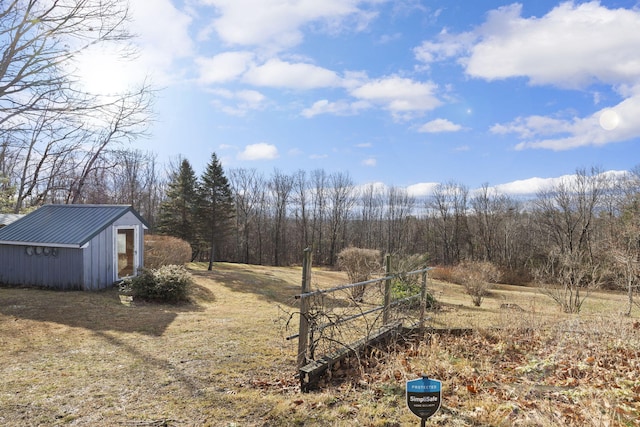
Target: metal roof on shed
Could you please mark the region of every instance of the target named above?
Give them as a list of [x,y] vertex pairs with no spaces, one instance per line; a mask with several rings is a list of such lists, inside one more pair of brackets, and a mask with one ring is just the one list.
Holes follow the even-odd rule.
[[148,225],[130,205],[51,205],[43,206],[12,223],[0,229],[0,244],[56,246],[65,247],[81,247],[115,221],[130,211],[146,226]]

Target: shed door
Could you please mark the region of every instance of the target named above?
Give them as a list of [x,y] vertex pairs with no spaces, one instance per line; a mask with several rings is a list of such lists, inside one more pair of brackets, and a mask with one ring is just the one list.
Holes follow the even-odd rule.
[[137,262],[136,251],[137,253],[136,243],[135,228],[118,228],[116,240],[117,244],[117,279],[120,279],[132,276],[135,274],[137,267]]

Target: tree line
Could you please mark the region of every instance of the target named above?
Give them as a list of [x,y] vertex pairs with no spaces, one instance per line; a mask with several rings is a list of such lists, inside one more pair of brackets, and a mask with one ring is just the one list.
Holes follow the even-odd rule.
[[[636,286],[640,248],[640,167],[626,174],[605,173],[598,168],[582,169],[527,199],[517,198],[501,193],[487,184],[474,191],[459,183],[449,182],[437,185],[430,196],[418,198],[411,195],[404,188],[371,184],[357,187],[347,172],[328,173],[323,170],[284,172],[275,169],[268,177],[254,169],[235,168],[228,171],[228,184],[233,205],[228,214],[232,221],[226,223],[225,233],[220,233],[219,254],[221,259],[237,262],[278,265],[298,264],[304,248],[311,248],[316,264],[335,265],[340,250],[351,246],[400,255],[427,254],[433,265],[455,265],[463,261],[491,262],[505,272],[505,279],[512,282],[523,282],[534,279],[552,281],[563,275],[569,280],[595,281],[599,284]],[[184,159],[172,176],[160,213],[159,231],[188,239],[190,223],[186,218],[199,212],[180,204],[189,199],[197,180],[188,161]],[[181,220],[168,227],[167,216],[169,206],[182,215]],[[194,246],[194,253],[203,252]]]
[[596,168],[576,170],[576,174],[527,199],[513,198],[486,185],[475,191],[453,181],[439,184],[429,197],[416,198],[400,187],[371,184],[357,186],[347,172],[328,173],[323,170],[284,172],[276,169],[268,176],[253,169],[231,169],[225,173],[214,152],[201,177],[197,177],[187,159],[181,159],[165,173],[154,154],[132,149],[127,144],[145,134],[151,117],[154,90],[145,83],[117,93],[92,93],[85,88],[76,65],[80,56],[99,45],[118,50],[123,57],[133,54],[124,22],[129,18],[126,4],[118,0],[78,0],[74,2],[45,2],[34,0],[11,0],[0,3],[0,164],[0,212],[24,213],[44,203],[106,203],[131,204],[149,221],[151,232],[175,235],[189,242],[195,258],[260,264],[287,265],[299,263],[303,249],[312,248],[315,264],[335,265],[339,251],[351,246],[400,255],[427,254],[432,265],[455,265],[463,261],[491,262],[500,268],[509,282],[533,280],[560,284],[571,290],[569,300],[582,298],[572,291],[602,284],[625,286],[631,296],[638,285],[638,263],[640,259],[640,168],[623,175],[607,174]]

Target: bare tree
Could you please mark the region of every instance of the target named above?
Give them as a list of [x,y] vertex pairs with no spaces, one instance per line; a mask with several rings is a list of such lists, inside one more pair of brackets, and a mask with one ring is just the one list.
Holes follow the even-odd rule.
[[314,259],[321,263],[327,263],[327,256],[324,250],[324,232],[328,206],[328,176],[323,169],[318,169],[311,172],[312,202],[312,234],[311,239],[315,253]]
[[536,219],[541,228],[549,243],[542,254],[542,259],[534,269],[540,283],[550,283],[555,286],[545,288],[548,295],[561,305],[564,311],[573,313],[579,312],[583,302],[593,288],[601,284],[603,272],[602,260],[594,250],[594,235],[596,215],[603,196],[608,186],[607,177],[597,168],[593,168],[588,172],[583,169],[578,169],[575,175],[565,178],[551,188],[540,192],[536,201]]
[[308,182],[305,170],[298,170],[294,175],[292,200],[293,208],[293,215],[295,219],[298,237],[296,239],[296,243],[291,246],[299,253],[311,244],[311,236],[309,224],[310,224],[309,199]]
[[408,223],[415,205],[415,199],[408,194],[407,190],[393,186],[388,188],[385,219],[387,226],[387,242],[386,247],[387,253],[402,253],[406,242],[406,236],[408,232]]
[[634,295],[640,287],[640,167],[636,167],[630,174],[626,175],[624,179],[618,183],[616,194],[619,198],[616,204],[619,211],[619,217],[617,221],[610,221],[612,230],[607,247],[613,265],[616,269],[616,277],[620,283],[620,287],[627,291],[628,301],[628,307],[625,315],[630,316],[634,303]]
[[564,179],[551,188],[539,193],[536,202],[538,218],[542,226],[546,228],[550,238],[561,253],[581,251],[591,259],[593,254],[591,236],[595,214],[607,185],[606,176],[597,168],[593,168],[588,172],[584,169],[577,170],[575,175]]
[[602,279],[602,269],[600,265],[595,263],[584,263],[584,255],[581,251],[567,252],[552,251],[547,256],[546,262],[535,269],[534,274],[542,292],[551,298],[566,313],[579,313],[584,302],[594,289],[600,286]]
[[287,209],[293,186],[294,180],[292,176],[286,175],[279,171],[275,170],[270,182],[269,187],[271,191],[274,203],[274,262],[277,267],[282,264],[282,254],[284,246],[285,232],[287,213]]
[[360,209],[359,222],[359,227],[358,231],[354,237],[358,243],[357,246],[367,248],[382,247],[380,237],[382,233],[383,215],[383,207],[384,203],[382,197],[382,193],[378,185],[371,183],[364,186],[360,192],[359,197],[359,205]]
[[518,213],[517,203],[508,196],[493,190],[485,183],[475,193],[470,202],[473,215],[470,216],[473,227],[473,233],[479,253],[475,254],[477,259],[481,261],[498,262],[506,267],[513,268],[514,248],[514,238],[516,230],[516,217]]
[[20,116],[39,116],[42,111],[67,111],[91,109],[93,99],[79,89],[74,74],[73,60],[90,47],[102,43],[120,42],[123,54],[127,54],[128,45],[122,44],[131,38],[124,25],[129,14],[125,3],[118,0],[87,0],[67,1],[9,0],[0,4],[0,47],[3,52],[0,63],[0,110],[4,113],[0,120],[0,128],[7,129],[7,124],[17,125],[20,121],[15,119]]
[[158,173],[157,156],[153,153],[127,149],[107,153],[108,157],[107,163],[113,162],[113,167],[109,168],[111,179],[114,203],[132,205],[147,221],[152,228],[155,224],[155,219],[162,197],[160,193],[164,184]]
[[445,264],[452,264],[459,261],[461,258],[462,247],[468,238],[467,213],[467,209],[468,189],[463,185],[452,182],[444,184],[440,184],[434,189],[432,202],[430,206],[434,211],[438,217],[437,226],[437,230],[441,240],[442,250],[442,259]]
[[106,152],[111,145],[130,141],[144,135],[148,119],[148,113],[151,107],[151,91],[147,86],[143,86],[136,92],[123,95],[111,103],[92,110],[95,115],[89,125],[91,146],[85,142],[86,148],[82,150],[82,156],[80,160],[81,169],[72,179],[67,199],[68,203],[76,203],[81,195],[88,176],[95,167],[98,161]]
[[110,145],[131,140],[144,131],[149,115],[153,91],[144,83],[140,88],[117,93],[89,93],[78,76],[76,63],[79,55],[91,48],[106,45],[119,48],[121,56],[126,57],[134,53],[129,42],[131,36],[126,29],[128,11],[125,0],[87,0],[65,1],[11,0],[0,3],[0,48],[4,54],[0,57],[0,137],[9,156],[5,158],[16,162],[9,178],[17,193],[13,210],[18,212],[25,204],[36,205],[48,199],[58,200],[61,196],[68,202],[78,201],[87,180]]
[[81,139],[87,134],[82,130],[82,125],[62,112],[45,110],[25,127],[19,131],[15,131],[7,135],[13,155],[13,169],[12,181],[16,189],[15,202],[12,210],[17,213],[26,205],[37,205],[50,196],[55,197],[56,192],[66,188],[66,180],[72,172],[75,164],[74,153],[80,147]]
[[[251,244],[253,240],[258,247],[257,249],[260,253],[260,239],[262,235],[262,231],[258,224],[261,218],[260,212],[264,210],[264,178],[254,169],[231,169],[229,172],[229,179],[233,194],[236,206],[237,236],[236,240],[240,255],[241,262],[248,263],[251,261]],[[257,240],[251,237],[257,235]]]
[[344,245],[347,223],[354,201],[354,185],[352,180],[348,173],[335,173],[330,175],[329,179],[330,183],[328,191],[329,193],[330,207],[329,228],[330,232],[329,257],[329,264],[333,266],[337,258],[337,253]]

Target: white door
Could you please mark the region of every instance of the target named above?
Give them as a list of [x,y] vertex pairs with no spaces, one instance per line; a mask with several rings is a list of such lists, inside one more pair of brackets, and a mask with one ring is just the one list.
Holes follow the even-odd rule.
[[135,227],[118,227],[116,230],[116,279],[118,280],[135,275],[138,266],[137,247],[137,231]]

